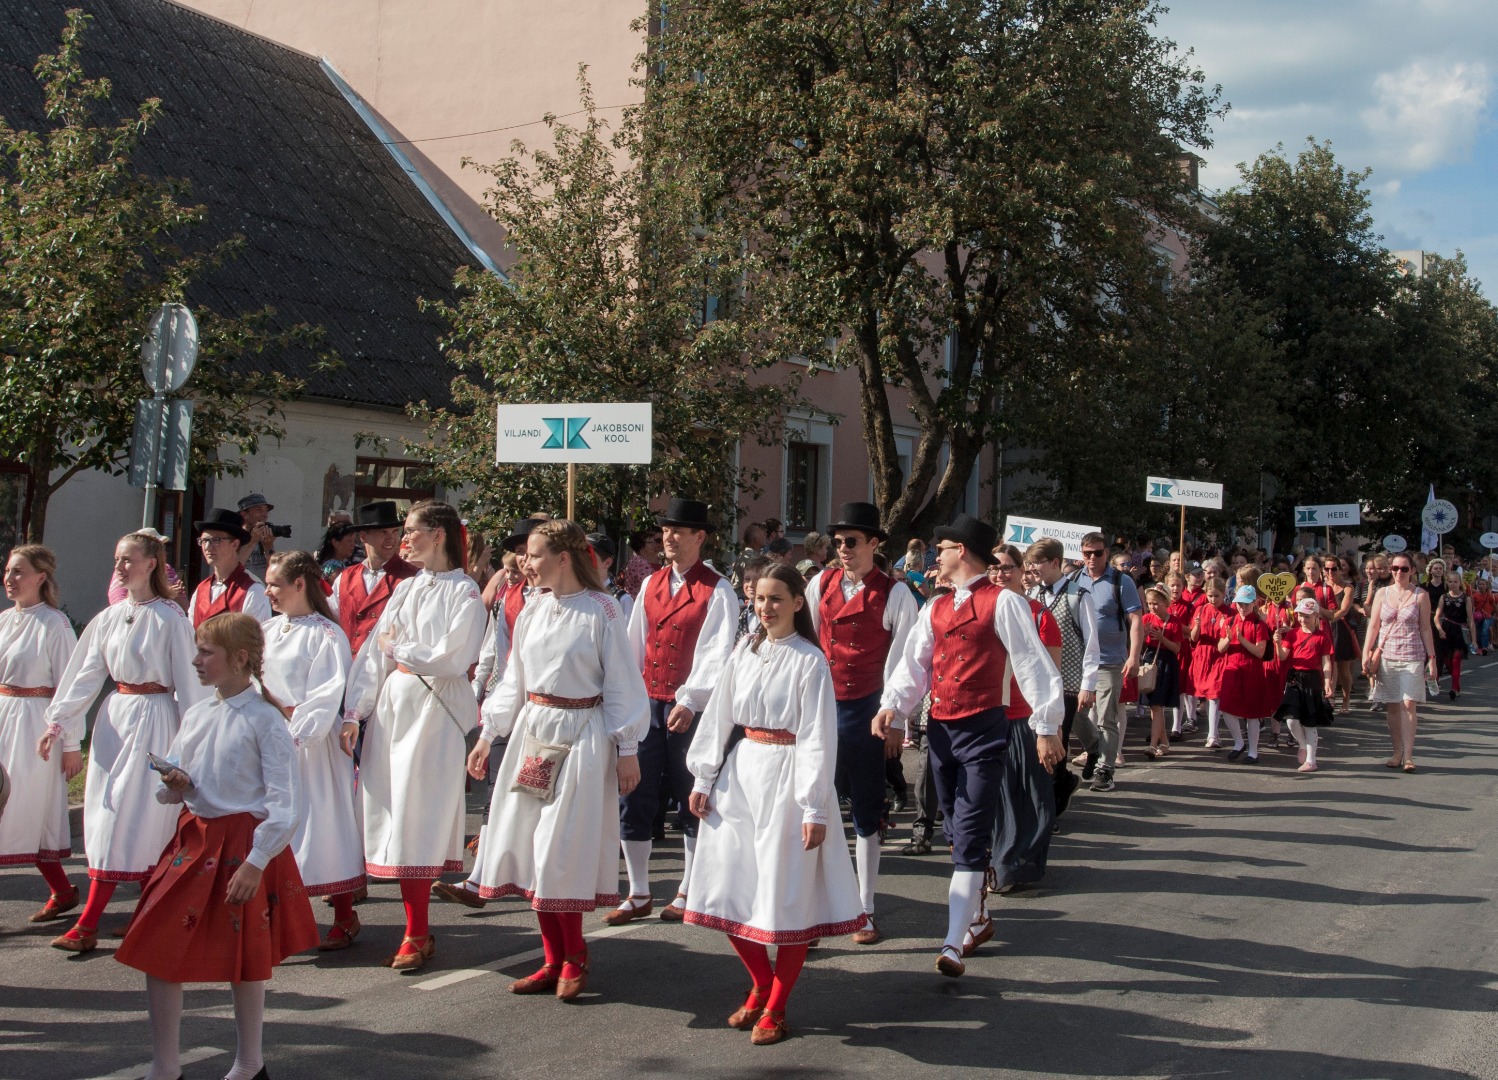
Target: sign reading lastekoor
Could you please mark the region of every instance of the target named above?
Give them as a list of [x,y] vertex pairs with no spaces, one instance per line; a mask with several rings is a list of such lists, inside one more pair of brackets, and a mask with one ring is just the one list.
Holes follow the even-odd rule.
[[648,464],[652,458],[652,405],[648,403],[607,403],[599,404],[546,404],[498,405],[497,412],[496,462],[500,464],[529,463],[571,463]]
[[1146,501],[1151,503],[1219,509],[1223,506],[1223,485],[1208,482],[1149,476],[1147,480]]
[[1002,542],[1014,545],[1023,552],[1026,547],[1044,537],[1050,537],[1062,542],[1065,556],[1071,559],[1081,559],[1080,538],[1088,532],[1100,531],[1099,526],[1074,524],[1019,516],[1008,516],[1005,521]]

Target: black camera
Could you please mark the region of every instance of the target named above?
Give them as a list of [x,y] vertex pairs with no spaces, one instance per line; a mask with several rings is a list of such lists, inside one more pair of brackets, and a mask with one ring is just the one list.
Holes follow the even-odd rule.
[[270,524],[269,527],[273,537],[282,538],[290,538],[292,535],[292,529],[290,526]]

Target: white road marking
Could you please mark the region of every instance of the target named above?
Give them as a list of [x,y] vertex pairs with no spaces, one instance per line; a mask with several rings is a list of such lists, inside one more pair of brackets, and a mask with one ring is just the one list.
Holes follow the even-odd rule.
[[[541,959],[544,955],[542,949],[535,948],[495,960],[479,967],[462,969],[435,976],[412,984],[412,988],[423,990],[436,990],[511,967]],[[590,929],[585,932],[585,939],[591,942],[623,934],[645,923],[644,919],[638,919],[622,925],[613,927],[605,926],[595,931]]]
[[[180,1058],[181,1065],[185,1066],[229,1053],[225,1050],[206,1046],[195,1048],[182,1052]],[[150,1061],[143,1064],[125,1068],[100,1076],[88,1078],[86,1080],[133,1080],[150,1071]]]

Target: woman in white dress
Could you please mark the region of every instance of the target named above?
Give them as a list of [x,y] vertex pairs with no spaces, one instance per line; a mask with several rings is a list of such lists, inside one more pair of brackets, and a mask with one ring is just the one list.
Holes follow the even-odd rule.
[[552,992],[564,1002],[576,998],[585,987],[588,965],[582,930],[582,913],[619,904],[619,797],[638,785],[637,741],[646,734],[649,713],[643,678],[630,650],[622,609],[605,591],[585,534],[572,521],[556,520],[539,524],[527,538],[528,561],[541,592],[520,614],[504,679],[483,705],[484,730],[468,760],[469,774],[480,779],[486,774],[491,743],[510,735],[510,748],[501,767],[479,856],[480,895],[487,899],[523,895],[537,912],[543,940],[544,964],[536,973],[511,985],[518,995]]
[[82,953],[96,948],[98,923],[119,881],[146,881],[174,831],[177,811],[156,801],[157,778],[148,767],[147,753],[166,754],[187,709],[210,693],[199,682],[191,663],[196,649],[190,618],[172,598],[162,544],[152,535],[136,533],[124,536],[116,546],[114,578],[127,588],[127,599],[103,610],[89,624],[71,657],[46,716],[48,727],[37,748],[44,760],[60,742],[64,751],[81,743],[88,711],[108,677],[117,684],[98,710],[91,735],[84,803],[84,835],[90,882],[89,896],[75,927],[52,942],[53,948]]
[[46,728],[45,713],[77,642],[69,619],[58,608],[55,554],[40,544],[13,548],[6,564],[4,582],[6,595],[16,606],[0,619],[0,762],[11,782],[10,798],[0,817],[0,866],[35,865],[50,888],[49,900],[29,918],[32,923],[51,921],[78,906],[80,894],[61,867],[61,859],[72,855],[67,803],[67,783],[83,769],[82,757],[77,742],[65,747],[56,760],[45,760],[37,754],[38,743]]
[[338,951],[350,945],[361,929],[353,907],[355,889],[365,884],[363,848],[355,801],[355,775],[352,755],[341,745],[339,720],[351,662],[349,644],[326,603],[320,566],[311,552],[291,551],[271,556],[264,587],[277,616],[265,624],[264,686],[280,703],[298,752],[302,812],[291,845],[307,894],[331,898],[335,923],[319,945],[319,951]]
[[480,652],[487,616],[478,587],[465,571],[461,525],[456,511],[448,504],[430,501],[412,506],[403,529],[403,557],[422,571],[399,583],[354,664],[341,736],[345,748],[352,750],[360,720],[367,717],[359,771],[366,871],[372,878],[399,879],[406,915],[405,935],[400,948],[385,963],[400,972],[418,971],[435,951],[428,921],[431,885],[441,873],[463,868],[464,798],[463,773],[467,734],[478,722],[478,707],[467,678]]
[[[755,583],[755,606],[761,629],[740,644],[694,735],[686,764],[696,779],[689,806],[701,822],[685,922],[725,932],[753,981],[747,1001],[727,1020],[730,1027],[750,1030],[757,1046],[779,1042],[786,1036],[785,1007],[812,940],[855,932],[865,920],[835,792],[836,708],[830,673],[806,608],[804,579],[791,568],[776,564]],[[773,968],[766,946],[779,946]]]

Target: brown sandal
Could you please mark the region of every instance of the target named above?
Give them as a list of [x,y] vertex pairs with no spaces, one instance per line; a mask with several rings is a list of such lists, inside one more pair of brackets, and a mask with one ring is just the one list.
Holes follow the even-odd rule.
[[80,889],[74,885],[69,893],[60,894],[52,893],[44,905],[29,917],[28,922],[33,923],[40,923],[56,920],[77,907],[80,899]]
[[770,987],[752,986],[745,1003],[728,1018],[727,1024],[731,1029],[746,1030],[753,1028],[764,1012],[764,1003],[768,998]]
[[509,990],[512,994],[523,995],[546,993],[553,991],[557,985],[561,968],[561,964],[547,964],[530,976],[515,981],[510,984]]
[[774,1012],[766,1010],[751,1031],[751,1042],[755,1045],[772,1045],[785,1039],[788,1033],[783,1012]]
[[327,934],[317,946],[317,951],[338,951],[349,947],[361,931],[361,923],[356,913],[346,922],[335,922]]
[[398,950],[384,961],[384,965],[401,972],[410,972],[418,970],[434,955],[435,936],[430,934],[423,937],[414,937],[408,936],[403,938],[401,949],[408,945],[417,947],[412,951],[408,952]]
[[581,994],[586,986],[588,970],[587,952],[585,948],[583,952],[564,957],[564,965],[570,965],[579,969],[580,974],[575,978],[559,977],[556,986],[556,995],[559,1001],[571,1002]]

